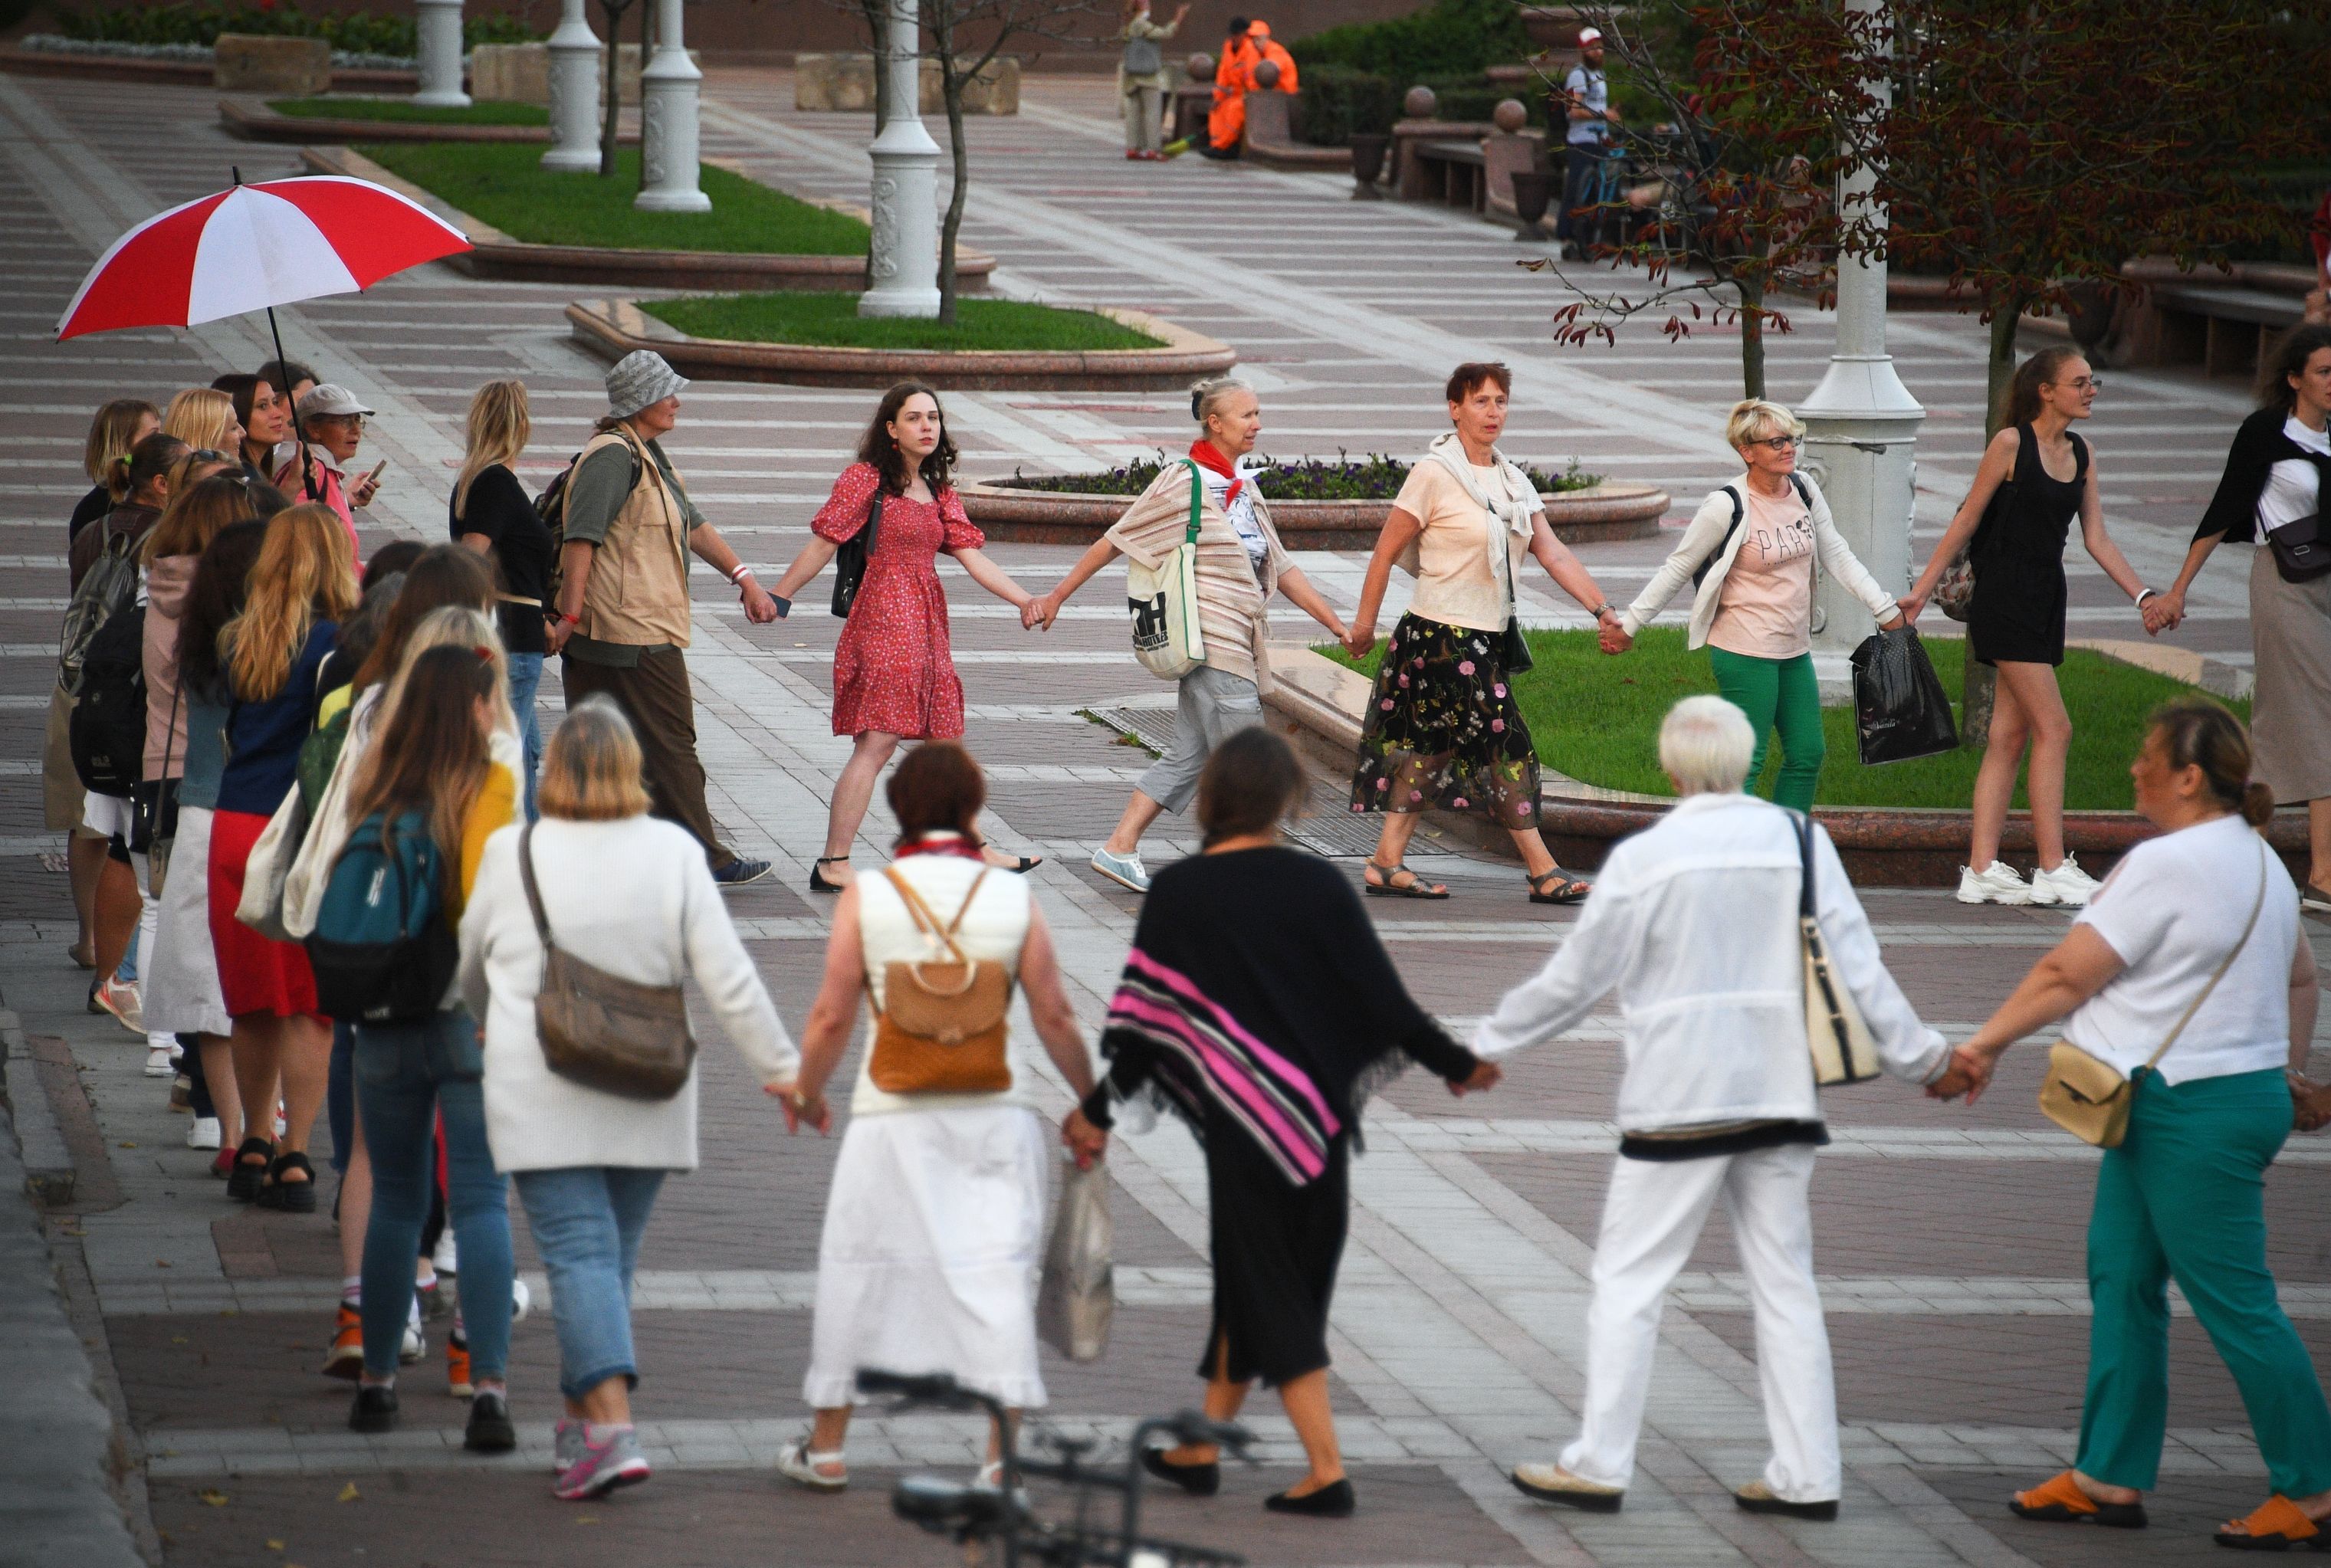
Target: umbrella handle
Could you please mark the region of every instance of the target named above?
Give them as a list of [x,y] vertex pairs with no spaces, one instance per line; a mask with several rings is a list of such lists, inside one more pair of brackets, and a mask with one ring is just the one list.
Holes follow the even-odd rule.
[[[312,461],[298,408],[295,403],[292,408],[292,428],[300,460],[302,496],[311,501],[317,499],[312,476]],[[288,363],[271,304],[265,309],[279,369]],[[236,183],[240,185],[239,169],[235,169]],[[290,388],[280,389],[288,398]]]

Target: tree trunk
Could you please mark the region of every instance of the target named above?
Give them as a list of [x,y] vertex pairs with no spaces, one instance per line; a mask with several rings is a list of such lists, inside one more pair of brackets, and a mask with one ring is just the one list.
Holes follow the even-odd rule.
[[[2004,393],[2015,367],[2015,341],[2025,300],[2019,295],[1997,301],[1991,323],[1986,395],[1985,442],[2000,429]],[[1985,744],[1995,696],[1995,670],[1975,660],[1971,639],[1963,643],[1963,694],[1961,746],[1978,748]]]
[[619,50],[617,46],[620,23],[625,6],[603,3],[602,7],[605,33],[603,119],[600,139],[599,176],[611,178],[615,175],[620,111]]
[[887,0],[859,0],[872,43],[874,64],[874,105],[875,127],[878,135],[890,119],[889,63],[890,60]]
[[1766,396],[1765,354],[1761,309],[1764,293],[1761,280],[1735,279],[1741,304],[1743,397],[1761,400]]
[[938,322],[951,327],[956,320],[957,270],[957,239],[967,196],[967,151],[962,100],[969,79],[957,74],[951,60],[943,60],[941,81],[949,134],[952,183],[948,204],[943,221],[940,240],[939,271],[940,300]]
[[645,116],[647,94],[645,86],[644,71],[650,61],[653,38],[653,29],[657,7],[655,0],[634,0],[640,6],[641,19],[639,50],[642,71],[642,153],[639,173],[638,191],[644,192],[648,182],[645,138],[646,135]]

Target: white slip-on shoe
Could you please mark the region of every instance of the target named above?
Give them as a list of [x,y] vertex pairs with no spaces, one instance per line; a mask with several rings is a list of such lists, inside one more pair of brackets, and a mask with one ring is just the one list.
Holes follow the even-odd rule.
[[2036,902],[2033,889],[2003,862],[1995,860],[1980,873],[1968,867],[1962,867],[1962,876],[1955,895],[1956,901],[1969,905],[1990,904],[2021,906]]
[[186,1140],[186,1147],[199,1150],[217,1150],[221,1147],[223,1133],[220,1118],[213,1117],[194,1117]]
[[1137,852],[1128,855],[1117,855],[1104,847],[1096,851],[1089,863],[1092,869],[1104,877],[1137,893],[1146,893],[1150,889],[1151,879]]
[[[809,1438],[804,1437],[781,1447],[775,1463],[778,1474],[791,1483],[813,1491],[831,1493],[843,1491],[848,1486],[848,1474],[842,1451],[819,1452],[808,1449]],[[823,1467],[832,1467],[841,1473],[828,1475]]]
[[2051,870],[2036,869],[2031,880],[2032,902],[2083,908],[2088,905],[2100,884],[2078,866],[2075,856],[2068,851],[2061,864]]

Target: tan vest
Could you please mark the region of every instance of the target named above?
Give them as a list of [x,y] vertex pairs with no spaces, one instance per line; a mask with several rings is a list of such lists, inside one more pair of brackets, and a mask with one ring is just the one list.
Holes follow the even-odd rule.
[[640,477],[595,555],[576,632],[583,637],[617,644],[688,646],[690,641],[691,620],[688,584],[688,528],[679,499],[666,488],[661,469],[642,442],[623,428],[597,434],[584,449],[584,459],[605,446],[622,442],[641,466]]

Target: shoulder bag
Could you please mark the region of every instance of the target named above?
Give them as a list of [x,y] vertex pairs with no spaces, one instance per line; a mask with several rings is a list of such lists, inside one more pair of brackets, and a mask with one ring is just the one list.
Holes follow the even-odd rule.
[[531,822],[521,830],[518,851],[522,882],[544,955],[536,1008],[536,1027],[547,1064],[556,1075],[585,1087],[629,1099],[654,1101],[672,1099],[689,1081],[697,1050],[680,985],[655,986],[622,979],[556,946],[531,862]]
[[881,514],[883,499],[880,479],[870,506],[867,521],[860,530],[836,546],[834,560],[836,576],[831,604],[833,616],[847,619],[862,584]]
[[1206,661],[1195,584],[1196,556],[1204,499],[1204,484],[1196,462],[1182,459],[1191,476],[1191,497],[1185,538],[1154,568],[1127,557],[1127,589],[1133,622],[1132,640],[1136,659],[1153,675],[1175,681]]
[[278,942],[297,941],[284,923],[284,893],[288,876],[306,839],[310,819],[301,793],[295,784],[290,787],[251,851],[245,864],[241,897],[234,913],[238,921],[270,940]]
[[[2048,1117],[2085,1142],[2102,1147],[2117,1147],[2125,1140],[2132,1103],[2132,1079],[2115,1066],[2069,1041],[2060,1041],[2050,1048],[2048,1070],[2039,1094],[2039,1105]],[[2242,935],[2144,1067],[2149,1071],[2161,1060],[2223,978],[2252,934],[2261,909],[2268,879],[2262,842],[2260,887]]]
[[1817,1088],[1865,1081],[1880,1075],[1876,1049],[1859,1005],[1834,971],[1818,924],[1814,877],[1813,821],[1809,813],[1795,820],[1801,870],[1799,919],[1803,954],[1807,1034]]
[[989,873],[983,867],[952,921],[943,927],[920,895],[894,866],[883,872],[901,898],[918,933],[949,955],[945,961],[891,961],[885,965],[885,1005],[877,1011],[868,1073],[876,1088],[893,1095],[998,1093],[1012,1088],[1012,1077],[1005,1050],[1006,1016],[1013,980],[1002,964],[971,959],[959,947],[955,936]]

